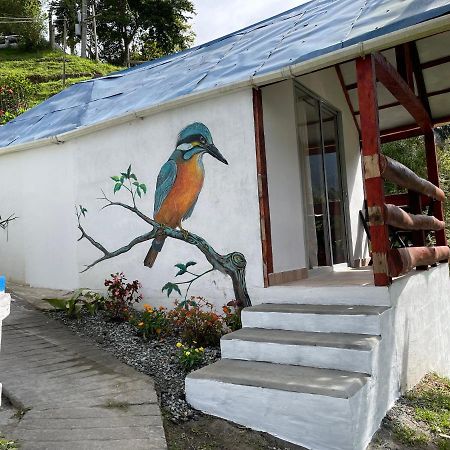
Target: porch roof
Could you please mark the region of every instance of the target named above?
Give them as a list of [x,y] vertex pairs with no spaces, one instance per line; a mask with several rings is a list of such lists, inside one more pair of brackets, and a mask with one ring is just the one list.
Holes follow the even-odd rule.
[[[264,75],[270,74],[368,40],[382,36],[450,13],[450,4],[446,0],[323,0],[314,0],[293,9],[203,45],[106,76],[73,85],[0,128],[0,147],[15,146],[90,127],[192,95],[238,85],[243,82],[256,83]],[[440,45],[441,51],[446,50],[444,45]]]

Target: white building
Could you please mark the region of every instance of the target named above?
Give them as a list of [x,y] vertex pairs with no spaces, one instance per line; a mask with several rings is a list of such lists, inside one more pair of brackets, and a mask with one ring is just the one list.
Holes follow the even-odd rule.
[[[443,232],[436,231],[437,250],[412,250],[392,251],[386,234],[389,220],[383,203],[403,204],[405,197],[383,198],[379,143],[425,134],[430,182],[438,182],[432,127],[450,121],[450,49],[450,5],[445,1],[315,0],[292,10],[212,42],[116,74],[76,84],[0,128],[0,196],[2,213],[14,212],[19,218],[10,228],[8,241],[0,236],[0,268],[11,280],[49,288],[101,287],[108,274],[123,271],[129,279],[141,280],[147,303],[168,303],[160,288],[175,275],[174,264],[194,260],[207,270],[204,256],[193,246],[169,238],[152,270],[143,265],[149,242],[79,273],[102,254],[85,240],[80,241],[74,207],[82,204],[88,211],[82,223],[86,231],[110,251],[151,230],[148,224],[119,207],[101,210],[101,190],[113,198],[111,177],[131,166],[141,182],[146,183],[149,193],[137,202],[138,207],[151,217],[157,174],[175,148],[178,132],[189,123],[202,122],[210,129],[215,144],[229,163],[228,167],[205,155],[205,183],[192,217],[183,226],[206,239],[219,253],[242,252],[247,260],[246,281],[253,305],[270,302],[244,312],[244,335],[224,339],[222,363],[190,376],[187,386],[188,399],[198,408],[315,449],[361,449],[367,444],[388,408],[404,389],[413,385],[430,369],[450,375],[448,313],[448,263],[396,277],[416,265],[429,265],[449,257]],[[234,297],[231,279],[215,271],[192,288],[192,293],[222,304]],[[360,214],[366,195],[372,238],[371,255]],[[433,214],[441,220],[442,210],[438,192]],[[259,337],[251,331],[266,328],[277,330]],[[372,255],[373,268],[351,270],[368,264]],[[122,189],[114,198],[128,200]]]

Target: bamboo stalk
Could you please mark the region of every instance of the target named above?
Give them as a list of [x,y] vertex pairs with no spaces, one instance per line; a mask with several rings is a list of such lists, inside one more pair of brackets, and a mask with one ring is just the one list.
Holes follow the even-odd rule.
[[443,191],[432,183],[426,180],[421,178],[408,168],[399,162],[384,155],[380,155],[380,165],[381,175],[383,179],[390,181],[397,185],[428,196],[440,201],[445,201],[445,195]]
[[391,249],[388,258],[389,272],[391,277],[397,277],[407,273],[415,267],[422,266],[431,265],[441,261],[447,261],[450,256],[450,248],[447,246],[441,246],[437,247],[412,247]]
[[436,231],[444,229],[445,223],[432,216],[411,214],[396,206],[388,203],[385,207],[385,221],[387,224],[403,230],[415,230]]

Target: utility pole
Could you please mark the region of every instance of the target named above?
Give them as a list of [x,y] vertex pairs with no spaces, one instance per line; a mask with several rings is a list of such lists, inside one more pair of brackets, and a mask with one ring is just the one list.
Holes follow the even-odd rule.
[[51,49],[54,50],[55,48],[55,32],[53,24],[53,11],[51,7],[49,10],[48,17],[49,37],[49,41]]
[[64,16],[63,23],[63,75],[62,73],[63,88],[65,88],[66,82],[66,50],[67,30],[67,20]]
[[87,43],[87,0],[82,0],[81,11],[81,57],[86,58],[87,52],[86,53]]
[[96,26],[96,17],[95,0],[91,0],[92,24],[93,37],[94,43],[95,61],[99,61],[98,50],[97,29]]

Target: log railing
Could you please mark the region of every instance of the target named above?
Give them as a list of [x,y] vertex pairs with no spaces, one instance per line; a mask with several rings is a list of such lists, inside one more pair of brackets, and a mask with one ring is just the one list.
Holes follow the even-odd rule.
[[[449,260],[450,254],[445,235],[442,204],[445,199],[445,194],[439,187],[439,178],[433,129],[428,112],[406,81],[380,53],[358,58],[356,62],[361,131],[362,151],[365,191],[370,227],[371,252],[375,286],[385,286],[391,283],[392,278],[406,273],[415,267],[424,269],[440,261]],[[428,175],[428,180],[422,179],[404,165],[381,154],[381,147],[377,93],[377,82],[381,82],[410,114],[415,120],[424,135]],[[391,248],[389,236],[389,226],[410,232],[413,246],[401,248]],[[408,190],[408,194],[400,194],[385,197],[384,188],[384,181],[389,181]],[[435,234],[436,247],[425,247],[425,232],[431,232]],[[431,214],[423,215],[423,206],[430,205]],[[406,210],[399,206],[407,206]]]

